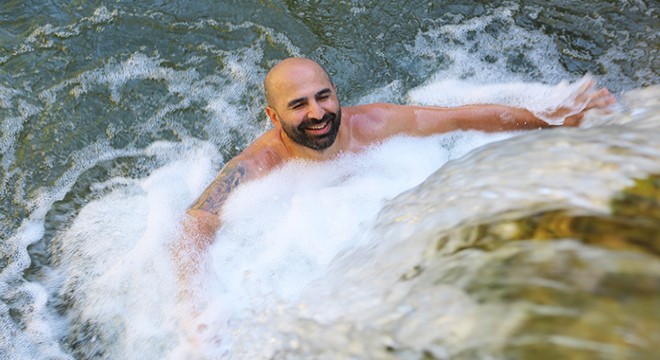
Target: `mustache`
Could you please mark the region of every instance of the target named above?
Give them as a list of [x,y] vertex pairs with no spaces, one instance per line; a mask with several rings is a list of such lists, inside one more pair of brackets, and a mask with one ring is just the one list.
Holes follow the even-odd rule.
[[334,119],[338,116],[334,113],[327,113],[320,119],[307,119],[302,121],[298,127],[298,129],[302,131],[310,127],[329,121],[334,121]]

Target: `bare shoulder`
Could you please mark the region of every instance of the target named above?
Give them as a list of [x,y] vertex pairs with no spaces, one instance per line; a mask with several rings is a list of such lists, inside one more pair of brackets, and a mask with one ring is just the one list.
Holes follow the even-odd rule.
[[354,116],[364,117],[368,119],[376,119],[380,118],[388,112],[394,111],[401,106],[399,105],[388,103],[371,103],[369,104],[365,104],[353,106],[343,107],[342,110],[343,113],[349,113],[351,116],[356,115]]
[[375,103],[370,104],[347,107],[343,109],[343,113],[347,113],[352,133],[354,138],[364,143],[369,143],[379,141],[401,132],[410,115],[407,107],[388,103]]
[[232,159],[223,167],[214,180],[191,207],[189,212],[201,211],[213,214],[219,214],[223,205],[232,192],[241,184],[264,175],[274,168],[282,163],[288,156],[285,148],[274,131],[269,131],[256,140],[251,145],[238,155]]

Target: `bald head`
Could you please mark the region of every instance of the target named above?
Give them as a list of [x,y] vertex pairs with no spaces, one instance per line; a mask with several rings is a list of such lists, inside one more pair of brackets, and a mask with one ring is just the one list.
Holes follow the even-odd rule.
[[321,77],[330,84],[332,84],[329,74],[321,65],[314,61],[306,58],[292,57],[281,61],[271,68],[266,77],[264,83],[264,87],[267,101],[269,106],[275,107],[278,99],[280,96],[298,88],[310,79]]

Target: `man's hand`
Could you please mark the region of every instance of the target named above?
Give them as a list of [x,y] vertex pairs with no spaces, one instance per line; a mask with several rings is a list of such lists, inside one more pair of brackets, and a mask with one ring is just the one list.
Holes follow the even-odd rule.
[[611,106],[615,104],[616,100],[612,94],[605,88],[596,89],[594,80],[588,80],[577,91],[571,103],[562,106],[547,113],[541,114],[543,119],[547,118],[555,121],[563,119],[563,126],[579,126],[581,121],[584,117],[586,112],[592,109],[600,109],[607,113],[612,111]]

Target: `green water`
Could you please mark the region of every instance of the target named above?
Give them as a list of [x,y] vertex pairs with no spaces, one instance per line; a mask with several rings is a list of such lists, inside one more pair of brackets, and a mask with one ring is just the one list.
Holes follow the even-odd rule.
[[[263,111],[262,79],[272,64],[287,56],[308,56],[321,62],[335,79],[343,105],[372,101],[410,102],[408,91],[433,79],[459,79],[481,83],[522,81],[554,84],[564,79],[574,80],[589,72],[617,95],[629,90],[658,83],[659,70],[658,9],[656,1],[499,1],[489,2],[427,1],[219,1],[16,1],[0,0],[0,240],[0,271],[20,262],[17,254],[28,248],[31,264],[21,264],[17,273],[4,272],[0,282],[6,286],[40,278],[39,267],[49,263],[48,245],[56,234],[66,228],[84,205],[106,193],[93,185],[119,177],[143,178],[168,160],[147,149],[162,140],[192,146],[208,141],[219,150],[218,166],[270,126]],[[16,300],[3,293],[0,297],[3,303],[16,304]],[[33,232],[20,225],[30,223],[39,229]]]
[[[28,201],[44,186],[54,186],[75,161],[71,154],[99,141],[115,149],[142,148],[158,139],[177,140],[188,136],[217,142],[227,156],[233,155],[266,126],[260,80],[273,62],[290,55],[304,55],[321,61],[333,75],[345,104],[355,103],[362,97],[395,81],[399,85],[385,100],[405,101],[405,90],[425,82],[431,75],[455,68],[448,76],[475,78],[483,67],[494,67],[502,72],[502,79],[550,82],[590,72],[602,78],[602,82],[616,92],[657,82],[658,68],[657,9],[652,2],[565,2],[503,1],[476,3],[424,1],[348,1],[326,2],[300,1],[161,1],[153,2],[131,1],[4,1],[0,9],[0,58],[1,182],[3,236],[8,236],[31,211]],[[227,140],[208,128],[219,118],[205,109],[215,92],[222,92],[239,82],[239,88],[229,89],[229,101],[241,124],[230,126],[232,134]],[[127,74],[117,82],[100,77],[131,71],[130,59],[138,55],[153,63],[159,72]],[[106,164],[110,171],[139,171],[139,162],[117,159],[118,164]],[[537,47],[551,45],[555,60],[531,53]],[[451,25],[463,25],[478,22],[483,25],[462,33],[452,33]],[[468,64],[454,64],[456,48],[470,55]],[[511,40],[513,29],[524,32],[529,39]],[[171,89],[173,82],[182,88]]]

